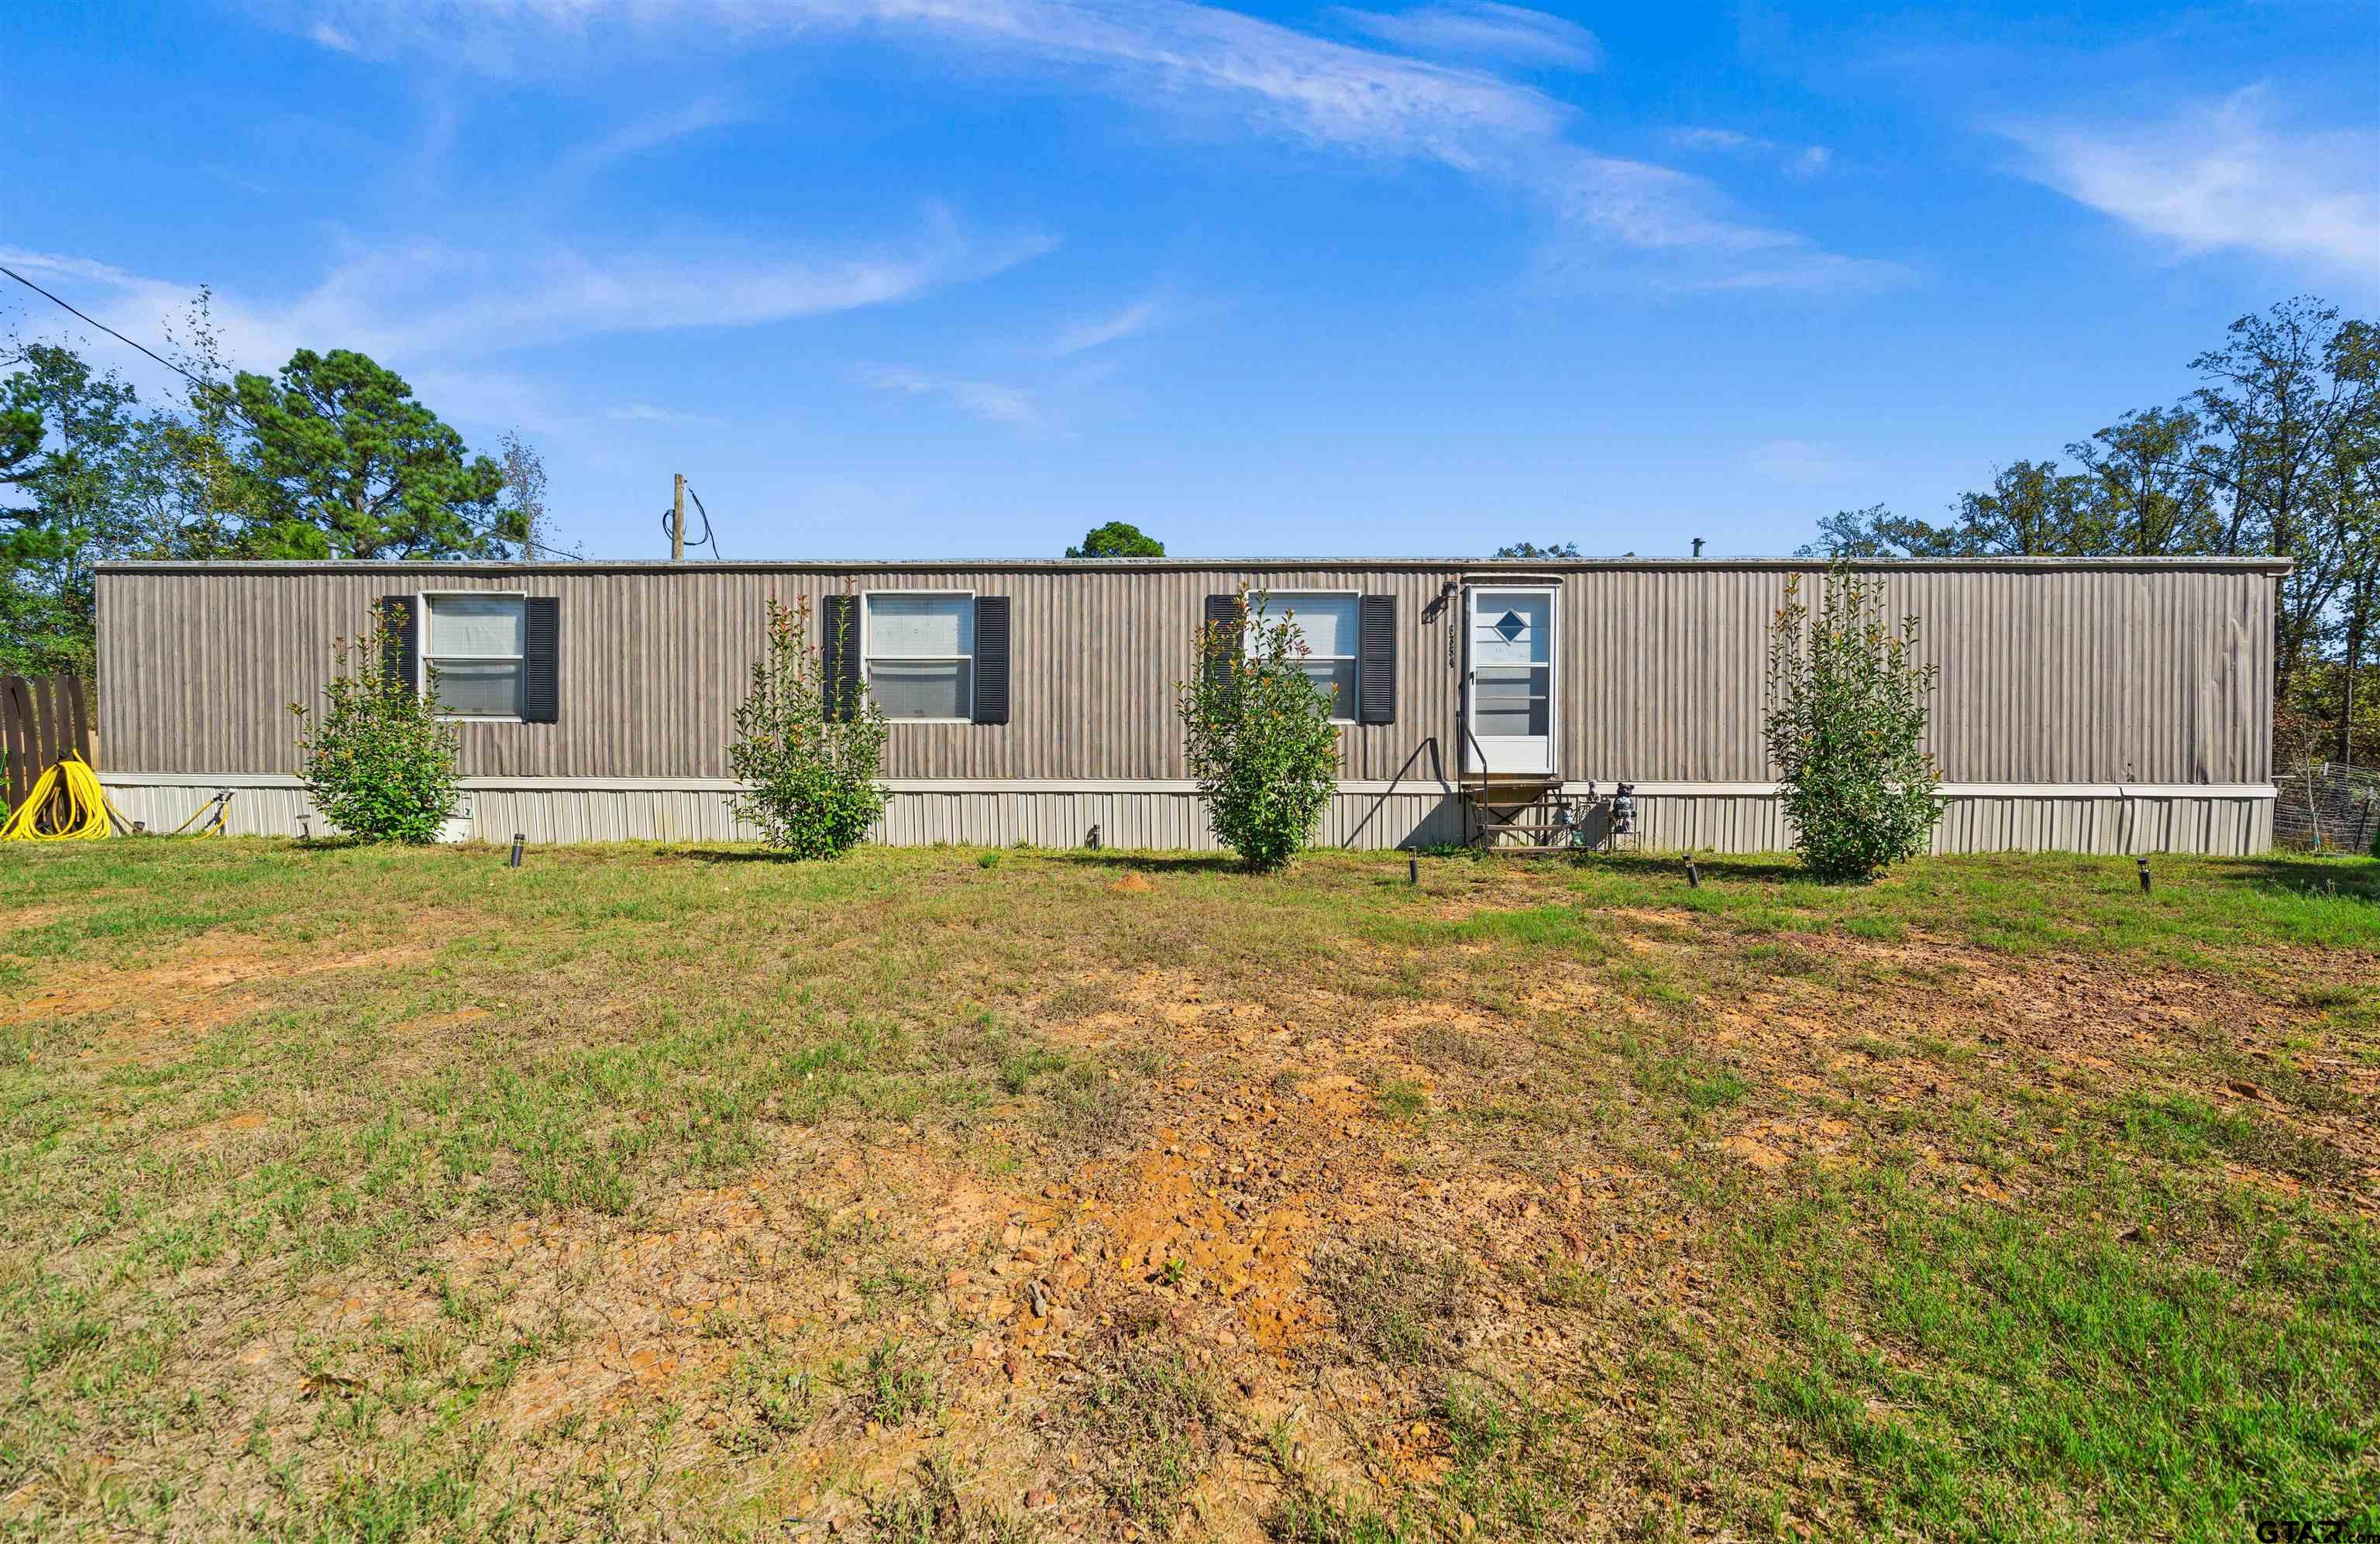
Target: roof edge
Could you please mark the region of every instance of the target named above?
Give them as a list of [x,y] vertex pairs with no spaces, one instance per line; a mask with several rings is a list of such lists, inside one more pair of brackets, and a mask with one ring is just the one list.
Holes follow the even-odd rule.
[[[1819,571],[1829,565],[1826,559],[1784,557],[1508,559],[1464,557],[1218,557],[1179,558],[808,560],[589,560],[574,562],[477,560],[109,560],[94,565],[96,574],[467,574],[475,575],[703,572],[859,574],[887,572],[1134,572],[1326,570],[1423,570],[1458,575],[1543,575],[1614,571]],[[1848,566],[1865,571],[2222,571],[2286,575],[2292,560],[2270,556],[2082,557],[1994,556],[1947,558],[1873,558],[1850,560]]]

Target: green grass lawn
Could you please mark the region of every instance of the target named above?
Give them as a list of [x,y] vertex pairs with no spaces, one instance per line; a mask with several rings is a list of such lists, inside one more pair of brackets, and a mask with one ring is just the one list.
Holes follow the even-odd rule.
[[1804,883],[1786,858],[1706,858],[1698,889],[1672,860],[1502,863],[1323,854],[1275,877],[1169,855],[880,849],[802,867],[745,849],[615,848],[407,851],[160,839],[0,850],[0,1530],[31,1537],[1126,1538],[1818,1538],[2248,1539],[2260,1520],[2338,1518],[2380,1532],[2380,862],[2157,858],[2144,895],[2131,859],[2016,857],[1925,860],[1864,890]]

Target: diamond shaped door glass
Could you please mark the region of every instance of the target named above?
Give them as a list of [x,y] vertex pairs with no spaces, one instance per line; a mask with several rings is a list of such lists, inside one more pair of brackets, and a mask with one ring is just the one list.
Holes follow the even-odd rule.
[[1472,665],[1548,663],[1552,596],[1545,592],[1502,590],[1473,592],[1469,602]]

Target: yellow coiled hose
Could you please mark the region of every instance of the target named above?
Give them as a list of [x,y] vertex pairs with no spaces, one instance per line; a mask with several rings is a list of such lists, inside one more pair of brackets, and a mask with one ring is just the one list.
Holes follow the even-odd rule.
[[[130,833],[139,830],[112,806],[94,770],[75,752],[70,751],[35,782],[27,797],[0,827],[0,841],[60,841],[103,839],[117,829]],[[195,835],[225,835],[230,790],[224,790],[196,810],[169,834],[179,834],[205,816]],[[60,807],[62,815],[51,817],[53,805]]]
[[[70,752],[37,778],[26,798],[0,827],[0,841],[58,841],[101,839],[112,834],[111,807],[95,772],[77,754]],[[50,818],[54,802],[63,807],[63,818]]]

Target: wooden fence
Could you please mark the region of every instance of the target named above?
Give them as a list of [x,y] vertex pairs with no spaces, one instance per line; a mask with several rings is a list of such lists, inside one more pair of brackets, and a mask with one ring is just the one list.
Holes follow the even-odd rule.
[[87,761],[92,759],[91,716],[88,711],[89,693],[81,677],[62,673],[45,677],[0,676],[0,753],[5,753],[7,808],[13,810],[28,795],[34,781],[70,749]]

